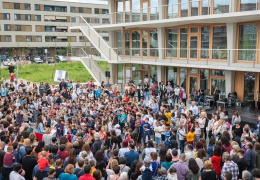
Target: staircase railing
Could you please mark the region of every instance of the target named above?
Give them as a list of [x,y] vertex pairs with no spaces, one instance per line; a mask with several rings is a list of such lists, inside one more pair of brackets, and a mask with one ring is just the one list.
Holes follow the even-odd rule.
[[[106,80],[106,78],[103,71],[102,70],[96,63],[83,49],[82,47],[81,49],[82,51],[85,56],[80,58],[83,59],[81,60],[85,62],[84,63],[88,66],[90,71],[92,70],[90,69],[95,70],[97,71],[95,72],[99,73],[97,74],[94,73],[95,71],[91,71],[93,72],[91,73],[95,76],[94,78],[99,81],[100,84],[101,82]],[[85,58],[89,59],[88,60],[88,61],[84,59]]]
[[[118,61],[120,57],[117,54],[106,42],[96,31],[81,15],[77,17],[81,18],[79,20],[79,27],[82,32],[96,48],[108,62],[114,61],[112,62],[114,62]],[[81,23],[82,22],[84,23]]]

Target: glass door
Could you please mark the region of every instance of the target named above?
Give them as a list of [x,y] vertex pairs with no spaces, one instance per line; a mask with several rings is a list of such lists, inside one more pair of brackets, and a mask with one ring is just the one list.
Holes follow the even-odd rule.
[[197,89],[196,90],[198,89],[197,77],[190,77],[189,80],[190,81],[189,85],[190,83],[189,88],[189,93],[191,93],[193,89]]
[[198,37],[196,36],[191,36],[190,39],[190,58],[197,58],[198,56],[198,50],[197,52],[198,48]]
[[148,48],[147,50],[148,46],[148,31],[147,30],[143,30],[142,33],[142,37],[141,41],[142,45],[142,56],[143,56],[147,57],[148,55]]
[[134,84],[139,84],[139,80],[142,80],[141,74],[141,70],[134,70],[136,71],[132,71],[133,75],[133,78]]
[[147,21],[148,19],[148,1],[144,1],[143,3],[142,1],[142,21]]

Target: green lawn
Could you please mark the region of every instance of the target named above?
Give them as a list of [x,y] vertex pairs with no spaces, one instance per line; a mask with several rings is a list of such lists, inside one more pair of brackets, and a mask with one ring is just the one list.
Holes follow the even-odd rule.
[[[91,77],[90,73],[87,70],[82,64],[81,62],[69,62],[65,63],[56,63],[56,68],[54,64],[34,64],[22,66],[19,67],[19,78],[38,83],[41,82],[56,83],[53,81],[53,77],[55,73],[55,70],[64,70],[68,72],[69,79],[73,80],[75,83],[75,81],[86,82],[93,78]],[[9,75],[7,67],[5,68],[1,68],[0,70],[1,72],[0,77],[5,77],[3,78],[9,79]],[[106,66],[102,61],[101,66],[102,64],[101,68],[104,72],[108,67],[109,70],[108,62]],[[15,74],[15,79],[16,77],[16,72]]]
[[98,65],[99,65],[103,72],[108,71],[110,71],[109,63],[105,61],[96,61]]

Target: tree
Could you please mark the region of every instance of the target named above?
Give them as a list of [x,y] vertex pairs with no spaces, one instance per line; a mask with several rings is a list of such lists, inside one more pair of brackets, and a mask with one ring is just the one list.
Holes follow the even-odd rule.
[[67,56],[71,56],[72,46],[71,48],[71,43],[69,41],[66,48]]

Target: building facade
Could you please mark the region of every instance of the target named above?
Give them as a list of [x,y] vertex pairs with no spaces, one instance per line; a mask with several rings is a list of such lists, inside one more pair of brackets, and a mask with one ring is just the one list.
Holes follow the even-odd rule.
[[[42,0],[35,1],[31,0],[17,1],[19,0],[4,0],[0,2],[0,55],[12,56],[17,54],[24,58],[25,55],[30,54],[37,56],[44,54],[45,56],[45,49],[49,50],[47,56],[52,56],[66,52],[66,47],[72,46],[72,54],[77,55],[81,52],[78,48],[82,48],[82,44],[84,41],[84,46],[88,47],[91,45],[79,30],[70,30],[69,27],[76,23],[75,20],[77,15],[82,15],[88,23],[95,25],[109,23],[109,19],[108,12],[109,14],[108,5],[104,4],[79,3],[62,1]],[[105,40],[109,40],[108,33],[105,31],[101,31],[100,34]]]
[[221,98],[227,97],[229,93],[237,92],[239,101],[258,101],[260,85],[260,57],[260,43],[259,39],[260,35],[260,5],[259,0],[152,0],[109,0],[108,3],[110,13],[110,24],[92,26],[97,31],[108,30],[109,32],[111,49],[108,56],[110,57],[111,52],[118,54],[110,61],[113,74],[113,82],[120,84],[126,84],[131,78],[136,84],[140,79],[144,80],[145,74],[149,77],[156,75],[158,81],[172,81],[176,84],[184,88],[190,93],[193,88],[208,90],[210,96],[213,92],[215,86],[218,86],[221,92]]

